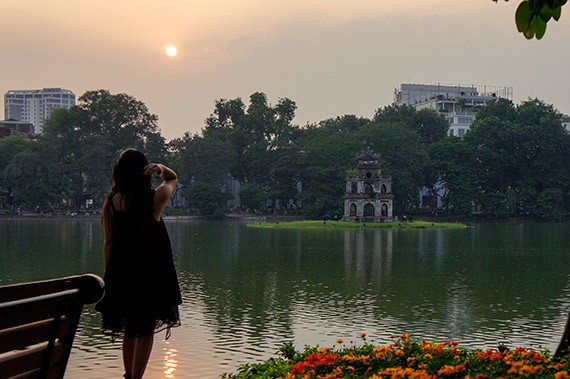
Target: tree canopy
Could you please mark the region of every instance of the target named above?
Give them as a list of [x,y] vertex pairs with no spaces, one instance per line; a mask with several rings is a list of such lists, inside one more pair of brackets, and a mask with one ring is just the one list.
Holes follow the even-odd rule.
[[[99,206],[109,186],[112,167],[120,151],[127,147],[135,147],[145,151],[151,160],[163,161],[174,167],[179,175],[182,192],[191,211],[220,218],[241,200],[241,210],[255,212],[296,212],[313,218],[342,217],[346,175],[356,167],[358,155],[363,152],[377,153],[383,176],[391,176],[395,215],[435,211],[466,217],[495,217],[528,215],[547,220],[561,220],[570,217],[570,169],[566,164],[570,159],[570,136],[561,124],[561,115],[553,106],[536,99],[530,99],[517,105],[507,99],[498,99],[479,109],[475,121],[463,139],[447,135],[448,123],[437,111],[392,105],[378,109],[372,119],[349,115],[343,115],[300,127],[294,124],[296,105],[294,101],[282,97],[273,105],[264,93],[254,92],[246,103],[239,98],[218,100],[201,133],[187,133],[166,145],[158,127],[157,117],[149,112],[143,103],[128,95],[99,90],[87,92],[75,108],[54,111],[45,124],[44,133],[29,139],[12,136],[0,140],[0,188],[13,206],[46,210],[85,206],[86,199],[90,199],[95,207]],[[426,192],[439,196],[442,208],[420,208],[420,189],[427,196]]]

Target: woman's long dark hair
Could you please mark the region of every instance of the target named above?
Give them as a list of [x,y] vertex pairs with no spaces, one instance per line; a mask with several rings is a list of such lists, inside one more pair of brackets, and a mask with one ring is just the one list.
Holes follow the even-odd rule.
[[113,197],[119,192],[121,195],[121,209],[134,213],[141,222],[141,228],[147,223],[148,217],[152,215],[152,203],[151,198],[152,194],[151,181],[151,177],[144,174],[144,169],[149,163],[145,155],[141,151],[130,148],[123,151],[120,156],[117,163],[114,167],[112,175],[112,186],[104,201],[103,208],[103,223],[110,227],[111,216],[112,210],[111,205]]

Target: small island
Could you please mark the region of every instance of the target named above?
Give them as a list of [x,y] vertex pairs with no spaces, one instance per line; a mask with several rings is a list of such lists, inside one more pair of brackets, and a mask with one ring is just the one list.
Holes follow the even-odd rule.
[[270,221],[255,222],[247,223],[250,227],[269,228],[292,229],[296,228],[317,229],[366,228],[384,228],[407,229],[458,229],[468,227],[465,224],[454,222],[409,221],[370,222],[339,221],[331,220],[305,220],[301,221]]

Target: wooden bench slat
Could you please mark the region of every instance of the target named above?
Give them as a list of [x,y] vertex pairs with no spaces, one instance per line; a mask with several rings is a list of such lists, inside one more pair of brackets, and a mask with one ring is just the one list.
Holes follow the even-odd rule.
[[54,323],[53,319],[40,321],[15,327],[8,329],[0,330],[0,354],[12,350],[19,350],[38,343],[49,340],[50,336],[53,334],[55,338],[64,338],[73,333],[73,325],[70,319],[64,316],[58,320],[57,330],[53,333]]
[[0,379],[20,379],[29,378],[62,379],[64,374],[79,320],[84,304],[93,303],[101,298],[103,291],[103,281],[95,275],[76,276],[0,287]]
[[[34,345],[29,348],[12,352],[5,353],[0,355],[0,377],[5,378],[9,378],[20,375],[25,374],[30,371],[35,371],[38,369],[42,369],[44,354],[48,346],[47,342]],[[50,359],[48,370],[53,367],[59,370],[61,367],[63,358],[64,358],[66,346],[63,344],[56,342],[53,348],[53,353],[51,361]]]
[[74,315],[79,316],[83,306],[80,302],[79,304],[70,303],[63,301],[56,303],[51,303],[41,304],[34,308],[32,307],[26,307],[23,309],[15,309],[5,312],[0,311],[0,330],[11,328],[16,326],[54,318],[56,314],[68,316],[70,318],[74,318]]

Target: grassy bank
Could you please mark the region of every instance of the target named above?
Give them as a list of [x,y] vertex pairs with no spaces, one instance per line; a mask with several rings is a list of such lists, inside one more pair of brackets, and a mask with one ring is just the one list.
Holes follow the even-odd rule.
[[443,228],[452,229],[464,228],[467,226],[461,223],[441,222],[417,221],[397,221],[377,223],[379,222],[364,223],[345,221],[303,220],[305,221],[298,221],[282,222],[278,221],[274,222],[253,222],[248,224],[249,226],[263,228],[311,228],[315,229],[330,228],[398,228],[421,229],[430,229]]

